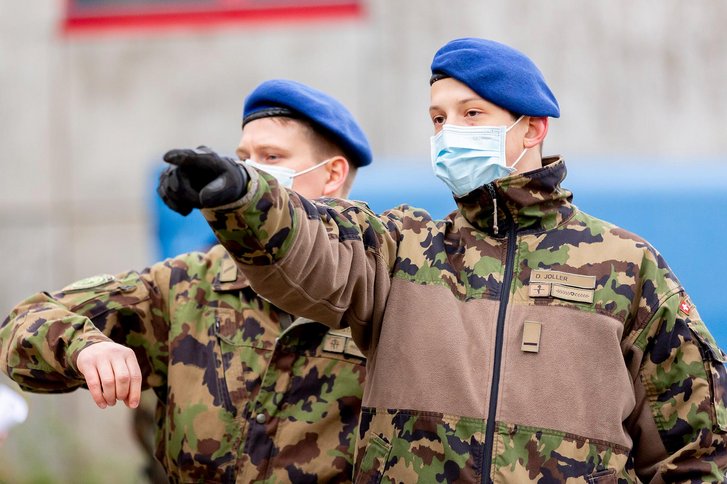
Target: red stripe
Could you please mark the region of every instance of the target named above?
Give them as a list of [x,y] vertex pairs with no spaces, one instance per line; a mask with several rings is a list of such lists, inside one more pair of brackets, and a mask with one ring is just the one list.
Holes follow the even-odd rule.
[[357,2],[348,4],[310,6],[304,7],[296,6],[278,8],[225,10],[196,12],[135,12],[131,11],[114,15],[107,12],[97,15],[67,16],[63,25],[63,32],[67,34],[113,30],[139,30],[181,27],[212,27],[220,25],[238,23],[258,23],[288,21],[297,22],[322,20],[346,17],[360,17],[363,12],[361,5]]

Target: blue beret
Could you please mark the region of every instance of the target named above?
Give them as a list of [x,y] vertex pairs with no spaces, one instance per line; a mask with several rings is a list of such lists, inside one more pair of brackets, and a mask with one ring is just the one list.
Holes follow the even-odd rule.
[[372,153],[366,136],[351,114],[339,101],[320,91],[295,81],[279,79],[274,79],[262,83],[247,96],[244,102],[242,125],[259,118],[283,116],[305,120],[343,150],[350,162],[357,167],[366,166],[372,162]]
[[506,45],[490,40],[475,38],[462,38],[451,41],[438,50],[433,59],[431,69],[434,80],[438,74],[453,78],[465,84],[483,98],[518,115],[560,117],[560,112],[558,102],[546,83],[542,74],[533,62],[522,53]]

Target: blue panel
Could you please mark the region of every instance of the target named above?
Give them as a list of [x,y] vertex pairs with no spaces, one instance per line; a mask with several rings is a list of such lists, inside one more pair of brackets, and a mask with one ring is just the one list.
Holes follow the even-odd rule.
[[155,251],[155,260],[164,259],[192,251],[204,251],[216,243],[216,238],[200,211],[196,210],[185,217],[173,211],[166,206],[156,192],[159,176],[165,166],[156,166],[152,173],[149,193],[151,194],[150,201],[150,207],[152,227],[154,231]]

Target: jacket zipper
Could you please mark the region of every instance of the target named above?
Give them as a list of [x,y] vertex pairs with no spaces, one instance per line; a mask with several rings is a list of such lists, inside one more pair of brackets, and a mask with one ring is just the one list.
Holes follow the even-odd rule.
[[[516,227],[506,206],[502,208],[509,222],[506,261],[500,295],[500,303],[496,329],[495,350],[493,362],[493,373],[487,419],[483,462],[482,469],[483,482],[491,483],[490,470],[492,464],[496,414],[501,364],[505,319],[513,273],[514,260],[516,245]],[[493,198],[496,199],[496,193],[492,186],[488,184],[488,190]]]

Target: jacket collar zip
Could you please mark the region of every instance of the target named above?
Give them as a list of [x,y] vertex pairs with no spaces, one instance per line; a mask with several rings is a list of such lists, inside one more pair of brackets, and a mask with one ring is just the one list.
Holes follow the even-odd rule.
[[519,174],[501,179],[479,188],[462,197],[454,197],[460,212],[468,222],[478,229],[496,236],[506,232],[502,227],[509,228],[509,224],[514,224],[517,231],[527,230],[534,232],[552,229],[569,219],[573,212],[572,193],[560,186],[567,173],[565,162],[559,157],[543,158],[543,167],[529,172]]
[[497,197],[494,183],[486,184],[486,188],[491,197],[493,205],[492,218],[492,229],[494,235],[498,235],[499,231],[498,222]]

